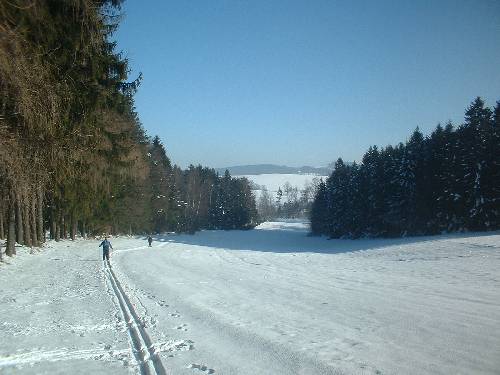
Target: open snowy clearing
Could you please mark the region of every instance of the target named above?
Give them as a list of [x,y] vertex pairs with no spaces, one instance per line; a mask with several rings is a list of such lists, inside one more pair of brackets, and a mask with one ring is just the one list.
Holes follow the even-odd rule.
[[261,174],[259,175],[236,175],[233,177],[244,177],[248,179],[256,184],[260,186],[264,186],[271,192],[276,192],[279,188],[283,189],[284,185],[288,182],[290,185],[298,187],[299,189],[303,189],[307,184],[311,183],[314,178],[326,180],[327,176],[323,176],[312,174]]
[[0,374],[65,374],[69,373],[148,374],[499,374],[500,367],[500,233],[468,234],[386,240],[329,240],[307,236],[306,225],[298,223],[265,223],[253,231],[206,231],[191,235],[167,235],[156,239],[151,249],[140,237],[111,239],[115,250],[109,267],[102,264],[97,240],[50,242],[42,251],[30,256],[25,248],[18,248],[19,255],[0,265]]
[[[236,175],[233,177],[244,177],[251,181],[260,187],[265,187],[274,198],[279,188],[284,189],[285,184],[288,183],[293,187],[297,187],[299,190],[303,190],[307,185],[312,183],[313,179],[321,179],[325,180],[329,177],[312,174],[261,174],[259,175]],[[262,195],[262,189],[256,189],[254,192],[257,200]]]

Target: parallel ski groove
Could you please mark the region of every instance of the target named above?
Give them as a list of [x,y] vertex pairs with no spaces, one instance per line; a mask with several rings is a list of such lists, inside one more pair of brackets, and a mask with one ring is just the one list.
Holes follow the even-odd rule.
[[[167,373],[159,356],[154,350],[154,349],[151,339],[142,325],[138,316],[126,293],[124,291],[116,275],[112,269],[111,265],[108,260],[107,265],[107,273],[112,286],[127,324],[134,348],[139,361],[141,374],[146,375],[152,375],[148,363],[148,359],[142,348],[146,347],[149,353],[149,358],[157,375],[166,375]],[[132,323],[130,318],[134,321]]]
[[123,316],[127,326],[127,329],[131,339],[133,347],[132,350],[140,368],[140,373],[143,375],[152,375],[148,365],[147,365],[145,356],[143,351],[141,350],[142,346],[140,336],[134,326],[134,323],[131,322],[131,318],[124,301],[111,275],[106,268],[105,272],[112,287],[114,293],[117,299]]

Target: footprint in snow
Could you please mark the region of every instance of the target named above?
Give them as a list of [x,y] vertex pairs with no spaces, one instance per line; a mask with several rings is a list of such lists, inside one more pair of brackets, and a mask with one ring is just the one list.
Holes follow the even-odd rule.
[[140,322],[142,327],[147,328],[154,327],[158,321],[153,317],[145,316],[147,317],[142,317],[140,318]]
[[150,299],[154,299],[157,297],[153,294],[151,294],[145,291],[141,290],[141,293],[145,295]]
[[207,366],[199,364],[191,364],[186,368],[194,369],[198,370],[207,374],[214,374],[215,372],[215,370],[207,367]]
[[190,340],[174,340],[156,344],[154,346],[154,351],[157,352],[170,352],[172,353],[180,351],[189,351],[194,349],[194,342]]
[[188,330],[187,328],[187,324],[182,324],[178,326],[173,329],[186,331]]

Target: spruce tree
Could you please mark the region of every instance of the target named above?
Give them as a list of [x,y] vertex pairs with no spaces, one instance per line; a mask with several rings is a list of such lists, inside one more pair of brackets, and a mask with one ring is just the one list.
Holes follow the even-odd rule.
[[321,180],[312,205],[311,210],[310,223],[311,221],[311,230],[313,234],[319,235],[323,235],[328,233],[328,200],[326,184]]
[[498,229],[500,225],[500,135],[500,103],[492,110],[485,107],[482,99],[476,98],[466,111],[464,124],[455,129],[450,122],[444,128],[439,124],[429,137],[425,137],[417,128],[405,144],[401,143],[395,147],[390,146],[380,150],[374,146],[370,147],[363,157],[361,166],[348,167],[339,159],[321,194],[316,195],[311,213],[312,233],[327,233],[334,237],[389,236],[430,234],[445,231]]

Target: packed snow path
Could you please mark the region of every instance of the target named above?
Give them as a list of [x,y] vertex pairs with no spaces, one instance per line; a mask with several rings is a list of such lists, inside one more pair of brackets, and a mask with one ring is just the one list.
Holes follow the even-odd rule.
[[[115,274],[109,261],[107,261],[104,266],[105,271],[110,285],[112,285],[114,294],[119,303],[123,318],[127,323],[133,352],[135,353],[137,362],[140,369],[141,374],[146,375],[155,373],[159,375],[164,375],[166,372],[159,356],[155,349],[147,332],[143,324],[137,315],[136,311],[122,287]],[[153,371],[150,365],[150,360],[153,368]]]
[[500,237],[498,233],[442,236],[387,240],[329,240],[307,236],[304,225],[289,223],[266,223],[252,231],[206,231],[192,235],[167,235],[156,239],[150,249],[143,238],[125,238],[111,239],[115,250],[109,268],[100,259],[97,240],[52,243],[39,254],[29,255],[21,247],[19,256],[0,266],[0,374],[98,373],[175,374],[205,375],[211,374],[498,374],[500,370]]

